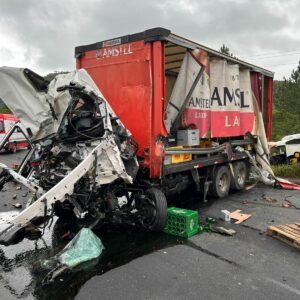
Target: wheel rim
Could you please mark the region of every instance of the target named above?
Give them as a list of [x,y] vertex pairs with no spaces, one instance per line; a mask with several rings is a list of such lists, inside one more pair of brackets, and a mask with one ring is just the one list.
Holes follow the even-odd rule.
[[237,176],[236,174],[237,183],[242,186],[244,184],[246,176],[246,171],[244,167],[240,165],[239,166],[237,169]]
[[229,186],[229,178],[228,174],[224,173],[220,176],[218,187],[219,185],[219,189],[223,192],[226,192]]
[[140,211],[142,219],[143,225],[147,227],[151,226],[155,220],[156,214],[156,205],[154,199],[152,199],[151,195],[146,195],[144,199],[143,200],[144,205],[141,207]]

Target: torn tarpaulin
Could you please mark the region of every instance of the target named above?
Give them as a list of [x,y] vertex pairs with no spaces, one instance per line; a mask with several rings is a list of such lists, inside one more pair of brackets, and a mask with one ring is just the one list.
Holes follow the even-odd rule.
[[69,268],[73,268],[82,263],[99,257],[102,252],[104,247],[100,239],[93,233],[91,229],[86,228],[82,228],[78,234],[72,239],[62,251],[56,256],[58,261],[63,265],[67,266]]
[[276,186],[278,186],[284,189],[287,189],[300,190],[300,185],[297,184],[281,178],[276,178]]
[[95,235],[91,229],[87,228],[82,228],[72,240],[67,244],[63,250],[59,253],[51,260],[45,261],[44,265],[53,265],[55,266],[47,275],[44,280],[44,284],[52,282],[57,276],[61,274],[66,270],[72,270],[80,268],[81,265],[88,262],[93,261],[99,258],[104,248],[104,247],[100,239]]

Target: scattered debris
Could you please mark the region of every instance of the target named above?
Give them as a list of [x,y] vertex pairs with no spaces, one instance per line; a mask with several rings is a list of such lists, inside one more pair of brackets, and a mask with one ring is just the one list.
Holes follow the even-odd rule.
[[242,210],[237,210],[231,213],[230,214],[230,218],[237,220],[237,221],[233,223],[238,224],[239,224],[243,222],[252,216],[251,214],[246,214],[242,213],[241,214]]
[[16,189],[17,190],[21,190],[21,186],[17,186]]
[[231,220],[230,216],[230,212],[227,210],[221,210],[221,211],[223,215],[223,220],[227,222],[230,222]]
[[295,205],[289,200],[287,198],[292,196],[288,196],[286,197],[285,198],[285,202],[289,204],[290,206],[291,207],[295,209],[296,209],[300,210],[300,207]]
[[12,205],[16,208],[22,208],[22,204],[18,203],[16,203]]
[[263,193],[262,198],[263,200],[267,202],[273,203],[277,202],[277,199],[271,197],[264,194]]
[[214,218],[210,217],[206,217],[206,223],[209,224],[216,224],[217,222],[218,221]]
[[221,226],[214,226],[213,228],[212,226],[212,231],[214,232],[223,234],[231,236],[237,233],[236,232],[234,229],[228,229]]
[[287,203],[282,203],[282,205],[281,206],[285,208],[290,208],[291,206],[291,204]]
[[[79,232],[66,246],[63,250],[54,257],[54,261],[56,265],[47,275],[44,280],[44,285],[54,281],[54,279],[65,271],[79,267],[81,264],[98,259],[102,252],[104,247],[100,239],[93,233],[91,229],[87,228],[82,228]],[[51,265],[50,261],[46,261],[43,265]]]
[[288,224],[275,226],[270,225],[267,229],[267,233],[268,235],[280,240],[289,245],[298,249],[300,249],[300,223],[296,223],[292,224]]
[[213,229],[213,225],[217,223],[217,220],[211,217],[206,217],[205,221],[201,223],[199,223],[198,229],[198,233],[208,232],[212,232],[214,231]]
[[12,197],[12,199],[17,199],[17,194],[14,194]]
[[24,193],[23,195],[22,193],[22,197],[27,197],[28,193]]
[[291,182],[287,180],[280,178],[276,178],[276,186],[278,186],[284,189],[287,189],[300,190],[300,186],[297,184]]

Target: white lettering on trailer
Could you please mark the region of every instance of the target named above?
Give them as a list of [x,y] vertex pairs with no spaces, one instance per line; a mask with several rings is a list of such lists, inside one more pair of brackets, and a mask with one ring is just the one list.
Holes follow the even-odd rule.
[[98,49],[96,52],[96,58],[99,59],[113,57],[125,55],[129,55],[133,53],[131,49],[131,44],[127,44],[129,45],[125,45],[108,48]]
[[228,115],[226,116],[225,117],[225,127],[231,127],[240,126],[240,120],[238,116],[235,116],[233,121],[234,122],[230,123]]
[[196,120],[197,119],[205,119],[207,117],[207,113],[205,112],[200,112],[196,111],[194,116]]

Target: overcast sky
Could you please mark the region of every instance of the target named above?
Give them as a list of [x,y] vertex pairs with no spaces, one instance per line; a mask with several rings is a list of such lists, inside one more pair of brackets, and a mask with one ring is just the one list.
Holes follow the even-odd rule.
[[55,70],[71,70],[75,68],[74,47],[141,31],[154,27],[165,27],[178,34],[218,50],[223,43],[227,44],[233,54],[245,60],[274,71],[277,79],[289,76],[292,70],[296,68],[300,59],[300,1],[296,0],[159,0],[87,0],[83,1],[61,0],[0,0],[0,65],[23,67],[28,67],[42,74]]

